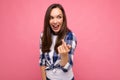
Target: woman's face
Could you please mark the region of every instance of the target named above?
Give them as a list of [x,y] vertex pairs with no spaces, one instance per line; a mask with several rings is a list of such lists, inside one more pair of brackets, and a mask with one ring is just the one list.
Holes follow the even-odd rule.
[[62,26],[63,22],[63,15],[62,11],[58,8],[54,8],[51,10],[49,23],[51,28],[55,33],[59,32]]

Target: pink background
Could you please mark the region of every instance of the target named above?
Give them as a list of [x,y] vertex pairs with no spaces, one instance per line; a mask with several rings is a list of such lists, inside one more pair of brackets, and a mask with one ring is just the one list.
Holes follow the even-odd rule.
[[43,21],[45,12],[48,6],[52,3],[56,2],[62,4],[64,7],[67,15],[68,25],[69,27],[76,35],[78,43],[75,53],[74,60],[74,67],[73,67],[75,75],[75,79],[78,80],[120,80],[120,5],[120,1],[118,0],[41,0],[0,0],[0,80],[41,80],[40,70],[38,62],[39,60],[39,39],[40,33],[43,29]]

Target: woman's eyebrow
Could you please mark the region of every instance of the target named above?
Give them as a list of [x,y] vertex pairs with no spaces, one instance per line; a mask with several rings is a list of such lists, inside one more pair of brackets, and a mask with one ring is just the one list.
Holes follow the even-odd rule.
[[[57,14],[59,15],[55,15],[58,16],[64,16],[61,14]],[[54,17],[55,16],[50,15],[50,17]]]

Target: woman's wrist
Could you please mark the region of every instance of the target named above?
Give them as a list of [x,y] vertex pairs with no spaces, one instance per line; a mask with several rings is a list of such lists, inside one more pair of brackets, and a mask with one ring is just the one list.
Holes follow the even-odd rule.
[[60,64],[61,66],[65,66],[67,64],[68,60],[68,53],[67,55],[65,54],[66,55],[61,55],[61,59]]

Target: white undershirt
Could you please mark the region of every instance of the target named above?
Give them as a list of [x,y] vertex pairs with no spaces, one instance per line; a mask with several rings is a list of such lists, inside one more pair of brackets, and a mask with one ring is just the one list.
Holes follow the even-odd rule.
[[52,44],[50,50],[51,50],[49,54],[51,61],[52,64],[53,62],[53,60],[54,48],[56,42],[57,36],[56,35],[52,35]]

